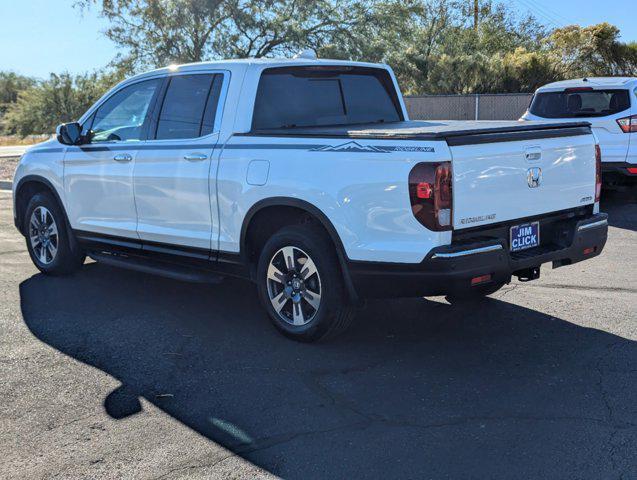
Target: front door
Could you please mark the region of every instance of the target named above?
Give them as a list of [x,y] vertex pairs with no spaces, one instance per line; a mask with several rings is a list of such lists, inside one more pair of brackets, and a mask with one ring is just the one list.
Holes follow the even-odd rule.
[[161,84],[162,79],[153,79],[135,83],[118,90],[99,106],[84,124],[83,128],[90,138],[90,143],[76,147],[68,147],[64,162],[65,166],[64,180],[69,220],[73,229],[100,234],[137,239],[137,217],[133,189],[133,171],[140,141],[145,138],[148,126],[148,113],[151,109]]
[[220,116],[220,100],[225,74],[218,72],[192,74],[174,74],[170,76],[163,97],[158,103],[155,119],[151,124],[147,140],[140,149],[135,161],[134,176],[135,199],[138,217],[137,232],[144,245],[144,249],[202,257],[207,257],[212,247],[212,237],[218,230],[218,216],[216,202],[216,185],[212,180],[216,174],[218,156],[215,152]]

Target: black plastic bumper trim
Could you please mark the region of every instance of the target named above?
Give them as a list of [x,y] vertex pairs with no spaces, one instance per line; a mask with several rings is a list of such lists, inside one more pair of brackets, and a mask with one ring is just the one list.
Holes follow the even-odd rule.
[[622,175],[628,177],[637,178],[637,173],[630,173],[627,168],[637,168],[637,164],[625,162],[602,162],[602,173],[605,174],[613,173]]
[[[515,273],[538,267],[545,263],[552,262],[555,268],[576,263],[599,255],[605,246],[608,228],[606,213],[571,220],[572,239],[568,245],[551,244],[524,251],[524,256],[509,252],[505,241],[496,239],[463,245],[461,250],[457,245],[439,247],[432,250],[420,264],[405,264],[351,261],[348,266],[357,293],[362,297],[406,297],[444,295],[470,288],[472,278],[488,274],[492,276],[492,283],[508,283]],[[479,254],[446,257],[439,254],[463,252],[485,248],[490,249]]]

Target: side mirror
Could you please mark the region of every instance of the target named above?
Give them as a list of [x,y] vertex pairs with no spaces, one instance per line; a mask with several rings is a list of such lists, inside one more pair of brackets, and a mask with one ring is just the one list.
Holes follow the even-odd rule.
[[83,143],[82,132],[82,128],[80,124],[76,122],[72,122],[59,125],[56,130],[57,140],[61,143],[65,145],[79,145]]

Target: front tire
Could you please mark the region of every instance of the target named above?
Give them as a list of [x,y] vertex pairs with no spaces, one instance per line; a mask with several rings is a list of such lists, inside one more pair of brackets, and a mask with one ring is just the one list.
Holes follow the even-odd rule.
[[261,302],[275,327],[285,335],[297,341],[312,342],[336,336],[348,327],[353,317],[354,309],[347,296],[336,253],[332,244],[327,236],[321,229],[311,225],[295,225],[282,228],[267,241],[261,252],[257,268],[257,285]]
[[28,203],[25,214],[23,231],[25,232],[27,248],[30,256],[36,267],[43,273],[51,275],[64,275],[72,273],[83,264],[86,255],[78,248],[73,248],[63,212],[54,197],[45,191],[34,195]]

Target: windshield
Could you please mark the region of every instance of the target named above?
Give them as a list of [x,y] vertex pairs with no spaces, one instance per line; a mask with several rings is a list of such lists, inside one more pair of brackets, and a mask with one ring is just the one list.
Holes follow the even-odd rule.
[[535,95],[529,110],[531,114],[545,118],[601,117],[615,114],[626,110],[630,108],[629,90],[615,89],[600,90],[584,89],[568,89],[562,92],[542,92]]
[[374,123],[396,122],[404,119],[391,77],[387,71],[382,69],[359,67],[322,67],[295,67],[273,68],[264,71],[259,83],[255,105],[252,126],[253,130]]

